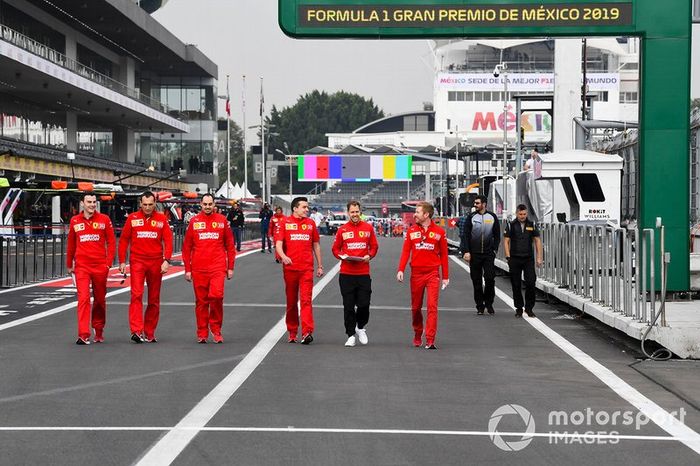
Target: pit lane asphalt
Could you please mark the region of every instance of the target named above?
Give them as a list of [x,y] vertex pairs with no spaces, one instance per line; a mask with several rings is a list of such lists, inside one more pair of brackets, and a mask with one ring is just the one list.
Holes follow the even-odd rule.
[[[537,437],[521,451],[507,452],[497,448],[486,433],[492,413],[502,405],[518,404],[530,411],[538,432],[616,432],[629,435],[669,437],[667,433],[651,423],[638,429],[621,425],[548,426],[550,411],[638,412],[635,408],[525,322],[515,318],[504,303],[496,301],[496,316],[475,316],[469,275],[450,261],[451,285],[441,294],[437,352],[411,347],[408,283],[398,284],[394,278],[401,240],[382,239],[379,256],[372,262],[373,290],[368,347],[345,348],[340,294],[335,276],[315,301],[316,339],[311,346],[291,345],[281,340],[206,426],[214,430],[200,432],[176,459],[175,464],[474,464],[489,463],[550,464],[652,463],[697,464],[698,455],[678,441],[624,440],[614,444]],[[106,343],[87,347],[75,346],[75,309],[0,331],[0,440],[3,464],[133,464],[202,399],[245,357],[283,314],[284,295],[280,268],[269,254],[254,253],[239,259],[234,279],[227,283],[223,345],[196,345],[192,287],[179,276],[163,283],[159,344],[137,345],[130,343],[127,317],[128,292],[108,298]],[[625,345],[611,343],[609,338],[582,322],[566,319],[557,307],[539,303],[535,310],[542,321],[667,410],[685,409],[685,424],[698,431],[700,414],[678,391],[671,392],[630,366],[637,360]],[[526,426],[519,416],[503,416],[498,431],[523,432]],[[20,295],[37,292],[35,288],[0,295],[1,302],[22,311]],[[697,380],[698,366],[692,362],[677,364],[671,369],[691,380]],[[329,252],[330,238],[322,238],[327,272],[335,262]],[[475,435],[439,435],[446,431],[479,432]],[[89,427],[121,427],[126,430],[99,431]],[[50,428],[54,430],[22,431],[16,427]],[[497,287],[509,291],[505,279],[498,279]],[[322,429],[357,429],[351,432],[329,432]],[[164,430],[132,430],[139,427],[152,427]],[[238,431],[219,431],[215,429],[244,428]],[[289,427],[312,429],[304,433]],[[89,428],[72,432],[63,428]]]

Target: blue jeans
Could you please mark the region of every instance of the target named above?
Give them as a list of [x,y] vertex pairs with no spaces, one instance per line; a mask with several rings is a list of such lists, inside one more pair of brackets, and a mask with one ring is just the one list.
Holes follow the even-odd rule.
[[239,227],[235,227],[232,229],[233,233],[236,250],[239,251],[241,250],[241,245],[242,231],[243,229]]
[[266,242],[268,246],[268,250],[272,251],[272,240],[268,234],[269,230],[269,225],[267,225],[261,224],[261,249],[264,250],[266,246]]

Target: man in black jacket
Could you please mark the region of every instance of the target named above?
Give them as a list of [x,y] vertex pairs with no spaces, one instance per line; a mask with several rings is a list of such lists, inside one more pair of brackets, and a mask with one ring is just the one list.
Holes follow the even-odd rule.
[[[487,210],[487,200],[485,196],[481,195],[474,200],[475,211],[466,218],[460,244],[460,251],[465,261],[470,264],[470,274],[474,290],[474,297],[478,315],[483,315],[485,308],[489,314],[494,315],[493,303],[495,296],[495,271],[494,260],[500,241],[500,223],[496,214]],[[482,275],[486,285],[482,286]]]
[[[522,317],[523,305],[526,314],[530,317],[535,317],[533,310],[535,303],[535,288],[536,284],[535,263],[535,258],[533,254],[533,242],[535,246],[537,266],[542,266],[543,262],[542,245],[538,229],[527,217],[528,211],[526,206],[522,204],[516,208],[516,219],[508,224],[504,233],[504,251],[507,262],[508,260],[516,317]],[[525,300],[523,304],[521,277],[524,273],[525,283]]]
[[229,221],[234,237],[236,250],[240,252],[241,248],[241,239],[243,231],[245,224],[245,218],[244,214],[242,210],[237,203],[233,203],[232,207],[227,216],[227,220]]

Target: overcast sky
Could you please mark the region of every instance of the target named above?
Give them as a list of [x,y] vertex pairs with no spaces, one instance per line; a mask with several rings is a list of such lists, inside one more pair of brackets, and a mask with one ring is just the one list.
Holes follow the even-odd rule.
[[[432,100],[432,55],[427,40],[366,41],[354,40],[300,40],[289,38],[282,33],[277,22],[277,0],[171,0],[153,16],[184,42],[195,44],[219,66],[219,94],[225,94],[227,73],[231,76],[232,116],[238,123],[242,123],[241,101],[242,87],[242,75],[246,75],[247,98],[246,125],[257,124],[259,103],[259,77],[264,76],[265,103],[268,112],[273,104],[279,108],[294,104],[299,96],[316,89],[332,92],[344,90],[370,98],[388,114],[422,109],[423,102]],[[700,97],[700,25],[694,25],[695,46],[693,52],[693,96]],[[220,105],[222,116],[224,106]]]

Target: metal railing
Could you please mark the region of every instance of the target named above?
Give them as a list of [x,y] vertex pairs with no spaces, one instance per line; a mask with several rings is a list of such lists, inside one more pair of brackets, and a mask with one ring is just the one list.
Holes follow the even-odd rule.
[[47,60],[63,68],[73,72],[89,80],[135,100],[139,101],[152,108],[181,120],[184,118],[181,113],[164,105],[160,101],[133,88],[72,59],[54,49],[49,48],[44,44],[24,35],[19,32],[4,25],[0,25],[0,34],[2,39],[22,49]]
[[[0,236],[0,288],[8,288],[67,276],[65,267],[67,238],[67,226],[63,224],[45,224],[39,227],[34,227],[28,232],[24,231],[26,227],[16,227],[14,234],[5,234]],[[173,227],[173,253],[181,252],[185,229],[184,224],[180,224]],[[118,265],[116,254],[113,265]],[[120,230],[116,228],[117,238]]]
[[[543,245],[544,265],[537,269],[538,278],[613,311],[642,323],[651,324],[656,316],[657,298],[655,268],[663,262],[662,257],[656,257],[656,229],[645,229],[640,232],[635,228],[631,229],[616,228],[608,225],[582,225],[555,223],[557,224],[538,224]],[[459,242],[458,228],[450,228],[447,236],[454,244]],[[500,246],[496,257],[505,263],[504,248]],[[506,227],[503,221],[501,232]],[[661,267],[662,274],[665,269]]]

